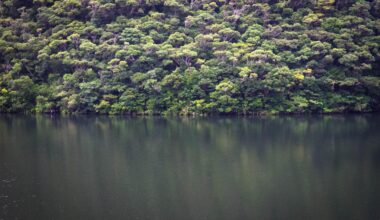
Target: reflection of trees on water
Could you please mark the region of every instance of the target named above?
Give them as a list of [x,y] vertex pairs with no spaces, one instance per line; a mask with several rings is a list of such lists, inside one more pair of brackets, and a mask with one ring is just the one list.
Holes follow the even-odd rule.
[[13,200],[14,199],[9,196],[9,192],[13,186],[13,185],[16,180],[12,175],[6,163],[0,161],[0,212],[0,219],[5,219],[8,215],[9,209],[12,209],[18,206],[17,201]]
[[[190,219],[237,219],[261,219],[286,217],[312,219],[314,212],[319,219],[355,218],[369,219],[376,208],[367,202],[366,212],[347,212],[346,207],[354,207],[362,211],[363,201],[372,201],[368,192],[378,188],[379,176],[375,174],[380,166],[375,155],[379,155],[379,139],[374,131],[378,130],[379,118],[373,115],[365,116],[339,116],[232,118],[219,117],[211,118],[166,118],[82,117],[68,117],[47,118],[43,116],[24,118],[0,118],[1,137],[0,144],[17,143],[9,154],[31,164],[30,170],[19,171],[23,175],[49,180],[45,190],[39,196],[52,203],[65,201],[72,204],[71,208],[81,206],[83,210],[91,210],[93,219],[100,219],[113,213],[133,213],[135,217],[160,216],[186,216]],[[73,202],[71,195],[79,195]],[[15,136],[28,138],[15,140]]]

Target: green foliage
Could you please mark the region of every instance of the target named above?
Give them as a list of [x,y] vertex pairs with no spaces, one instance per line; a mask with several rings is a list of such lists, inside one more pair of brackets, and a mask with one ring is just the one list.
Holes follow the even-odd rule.
[[127,0],[49,0],[19,1],[7,0],[0,3],[0,112],[78,113],[121,114],[211,114],[215,113],[238,114],[332,112],[366,112],[380,109],[380,77],[379,73],[380,39],[380,2],[365,0],[333,0],[241,1],[194,1],[172,0],[168,1],[154,0],[149,1]]

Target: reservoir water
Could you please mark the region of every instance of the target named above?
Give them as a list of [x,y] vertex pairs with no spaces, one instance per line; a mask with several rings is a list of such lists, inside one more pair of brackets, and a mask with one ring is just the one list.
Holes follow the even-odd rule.
[[291,220],[380,219],[380,115],[296,116],[257,117],[251,118],[229,117],[189,118],[78,116],[35,116],[1,115],[0,120],[0,219],[39,220],[104,220],[108,219],[177,220],[246,220],[287,219]]

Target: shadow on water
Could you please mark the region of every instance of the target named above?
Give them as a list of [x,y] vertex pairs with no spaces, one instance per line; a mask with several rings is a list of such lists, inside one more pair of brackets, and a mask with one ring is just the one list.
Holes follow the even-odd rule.
[[0,219],[201,219],[380,219],[380,140],[378,136],[380,128],[380,115],[316,116],[248,118],[225,117],[203,118],[136,118],[92,116],[61,117],[2,115],[0,119],[0,210]]

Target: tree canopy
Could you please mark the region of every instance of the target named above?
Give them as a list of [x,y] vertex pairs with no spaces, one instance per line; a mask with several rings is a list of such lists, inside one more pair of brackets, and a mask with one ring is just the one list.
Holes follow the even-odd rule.
[[0,6],[0,112],[94,113],[107,114],[210,114],[214,113],[233,114],[303,113],[360,112],[380,110],[380,0],[227,0],[6,0],[2,0]]

